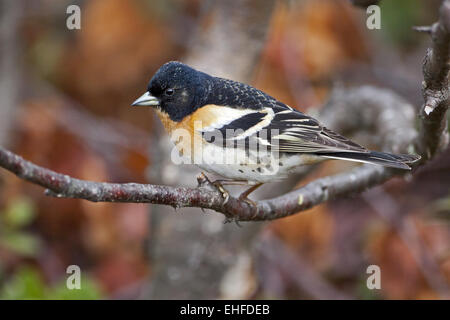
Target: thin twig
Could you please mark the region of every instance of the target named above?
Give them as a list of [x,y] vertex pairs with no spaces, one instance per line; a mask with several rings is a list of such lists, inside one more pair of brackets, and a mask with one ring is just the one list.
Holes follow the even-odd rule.
[[430,26],[413,26],[412,28],[414,31],[426,33],[431,34],[432,30],[432,27]]

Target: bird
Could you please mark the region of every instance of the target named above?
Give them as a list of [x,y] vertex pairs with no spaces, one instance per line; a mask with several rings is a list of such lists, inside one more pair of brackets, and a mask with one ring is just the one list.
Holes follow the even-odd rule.
[[[230,195],[223,185],[247,185],[251,187],[240,194],[239,199],[255,205],[247,196],[265,183],[282,179],[305,166],[314,164],[330,159],[344,160],[367,163],[400,169],[411,170],[410,165],[420,159],[420,156],[411,154],[393,154],[384,152],[372,151],[329,129],[310,116],[287,105],[262,91],[244,83],[209,75],[180,62],[172,61],[164,64],[158,69],[149,82],[145,93],[133,102],[131,106],[145,106],[154,108],[165,129],[182,157],[206,171],[224,177],[213,182],[227,201]],[[204,179],[210,180],[202,173]]]

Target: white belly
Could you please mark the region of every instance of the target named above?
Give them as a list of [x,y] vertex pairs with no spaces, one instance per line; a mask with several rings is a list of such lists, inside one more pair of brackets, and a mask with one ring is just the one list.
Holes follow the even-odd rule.
[[202,155],[199,162],[199,152],[196,156],[195,161],[192,162],[205,171],[217,174],[228,179],[237,180],[246,180],[250,183],[263,183],[286,178],[288,174],[300,169],[302,166],[319,162],[324,159],[313,155],[291,154],[275,154],[268,152],[261,152],[257,154],[253,152],[247,153],[242,149],[225,149],[212,144],[203,146]]

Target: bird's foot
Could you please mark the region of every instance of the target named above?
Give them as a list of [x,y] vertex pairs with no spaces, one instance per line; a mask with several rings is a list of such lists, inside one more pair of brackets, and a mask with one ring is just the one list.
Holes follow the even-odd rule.
[[228,191],[224,188],[220,181],[215,181],[211,183],[215,186],[215,187],[221,194],[224,200],[224,203],[222,204],[226,204],[228,201],[230,196]]
[[239,201],[243,201],[247,203],[248,204],[253,207],[257,207],[257,206],[256,202],[248,198],[246,194],[245,195],[244,193],[240,195],[238,199]]
[[207,186],[205,185],[210,185],[212,184],[208,177],[206,176],[204,172],[201,172],[200,175],[197,176],[197,180],[198,184],[197,187],[200,188]]
[[257,203],[252,200],[248,198],[249,195],[263,184],[261,183],[253,186],[248,189],[241,194],[238,199],[247,203],[251,206],[253,207],[257,207]]
[[219,191],[224,199],[224,204],[228,202],[230,196],[228,191],[224,188],[221,182],[221,180],[217,180],[213,182],[211,182],[207,176],[202,172],[197,178],[198,186],[198,188],[211,187]]
[[258,213],[258,210],[257,203],[252,200],[248,198],[248,195],[254,191],[262,185],[262,183],[252,186],[241,194],[238,199],[241,201],[245,202],[250,205],[250,206],[255,212],[253,216],[254,217],[256,217]]

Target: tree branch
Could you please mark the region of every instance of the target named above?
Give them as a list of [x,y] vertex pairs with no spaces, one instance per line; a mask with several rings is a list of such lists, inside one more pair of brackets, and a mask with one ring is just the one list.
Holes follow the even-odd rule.
[[420,114],[421,119],[420,138],[417,144],[417,148],[422,156],[422,161],[428,160],[435,154],[437,150],[441,150],[448,144],[449,140],[448,130],[446,130],[447,124],[445,115],[449,106],[449,81],[450,59],[450,0],[445,0],[442,4],[439,13],[439,21],[431,26],[432,47],[428,49],[424,60],[423,69],[424,80],[422,84],[422,91],[425,103],[422,106]]
[[143,203],[151,203],[169,205],[175,207],[199,207],[215,209],[222,204],[223,200],[220,193],[206,190],[199,188],[186,188],[182,187],[176,188],[165,186],[147,184],[127,183],[122,184],[114,183],[104,183],[81,180],[38,166],[5,149],[0,146],[0,166],[12,172],[22,179],[41,186],[48,189],[45,194],[52,196],[64,198],[75,198],[88,200],[94,202],[120,202]]
[[[5,149],[0,147],[0,166],[12,172],[23,179],[48,189],[47,194],[58,197],[77,198],[93,201],[150,203],[169,205],[175,207],[196,207],[212,209],[222,213],[228,218],[239,221],[271,220],[287,216],[332,199],[359,192],[384,182],[394,176],[403,174],[406,172],[375,166],[362,166],[348,172],[316,180],[296,190],[276,198],[259,201],[256,208],[231,196],[226,203],[218,191],[205,188],[191,188],[136,184],[132,183],[125,184],[90,182],[77,179],[38,166]],[[424,77],[423,93],[425,102],[421,110],[421,127],[419,136],[416,140],[412,120],[407,114],[414,114],[404,100],[388,91],[365,87],[332,97],[330,103],[324,108],[325,116],[330,109],[336,115],[334,108],[340,106],[339,114],[346,115],[344,119],[329,116],[327,126],[339,126],[347,131],[354,129],[362,123],[355,118],[366,120],[369,127],[374,130],[374,135],[381,139],[384,149],[406,149],[413,141],[423,160],[416,166],[422,165],[429,160],[448,143],[448,134],[446,130],[446,114],[449,104],[449,87],[448,74],[449,70],[450,18],[450,0],[445,0],[441,7],[439,21],[432,26],[432,48],[427,52],[423,69]],[[394,134],[399,128],[402,134]]]

